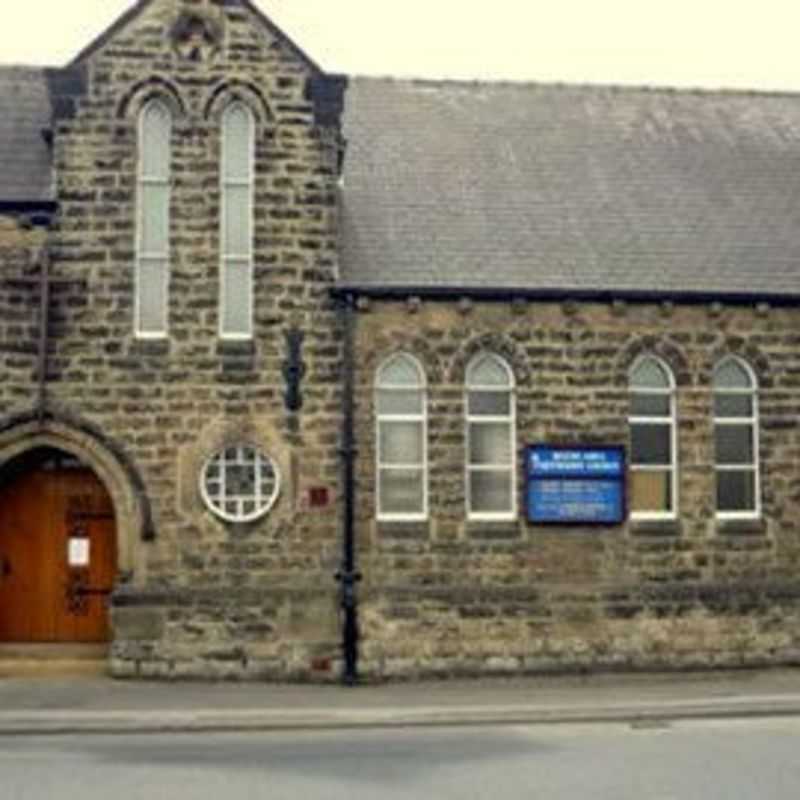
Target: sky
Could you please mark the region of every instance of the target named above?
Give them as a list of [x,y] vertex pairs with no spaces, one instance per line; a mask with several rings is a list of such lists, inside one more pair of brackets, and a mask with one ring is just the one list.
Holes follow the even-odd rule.
[[[788,0],[512,0],[255,0],[257,5],[325,70],[352,74],[461,79],[486,79],[745,88],[800,91],[800,1]],[[131,0],[25,0],[21,3],[5,1],[0,12],[0,63],[63,64],[132,4]]]

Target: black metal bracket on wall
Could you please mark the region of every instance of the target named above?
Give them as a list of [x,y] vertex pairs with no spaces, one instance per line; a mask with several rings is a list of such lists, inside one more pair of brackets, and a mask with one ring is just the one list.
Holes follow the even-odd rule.
[[302,407],[303,402],[301,390],[301,383],[306,373],[306,366],[302,359],[302,347],[305,335],[301,330],[293,329],[285,332],[287,351],[287,357],[283,364],[283,373],[286,383],[285,402],[287,410],[291,412],[298,412]]

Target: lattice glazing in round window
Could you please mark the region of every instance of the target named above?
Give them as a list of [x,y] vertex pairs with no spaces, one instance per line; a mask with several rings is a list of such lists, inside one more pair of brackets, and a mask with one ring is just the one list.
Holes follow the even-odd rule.
[[201,492],[206,503],[213,512],[224,519],[237,522],[251,521],[268,512],[276,500],[280,482],[278,470],[274,462],[254,447],[245,445],[227,448],[217,453],[206,463],[201,476]]

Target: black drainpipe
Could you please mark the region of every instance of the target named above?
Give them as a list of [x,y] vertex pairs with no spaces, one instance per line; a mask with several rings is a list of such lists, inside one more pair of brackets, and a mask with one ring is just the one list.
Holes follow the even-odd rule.
[[353,348],[355,299],[353,294],[347,293],[340,301],[341,328],[343,337],[343,417],[341,454],[343,466],[344,498],[343,539],[343,551],[341,569],[335,576],[341,584],[341,606],[343,614],[343,644],[344,664],[343,681],[345,685],[354,686],[358,679],[358,615],[356,586],[361,576],[356,570],[355,535],[354,523],[355,509],[355,461],[356,455],[354,425],[354,372],[355,368]]

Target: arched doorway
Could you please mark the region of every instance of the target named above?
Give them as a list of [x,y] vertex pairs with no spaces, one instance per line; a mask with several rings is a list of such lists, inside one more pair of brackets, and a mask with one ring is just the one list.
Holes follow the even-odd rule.
[[108,600],[116,578],[118,559],[114,506],[108,492],[93,470],[73,455],[49,446],[41,446],[25,452],[7,462],[0,473],[0,643],[102,643],[110,640]]

